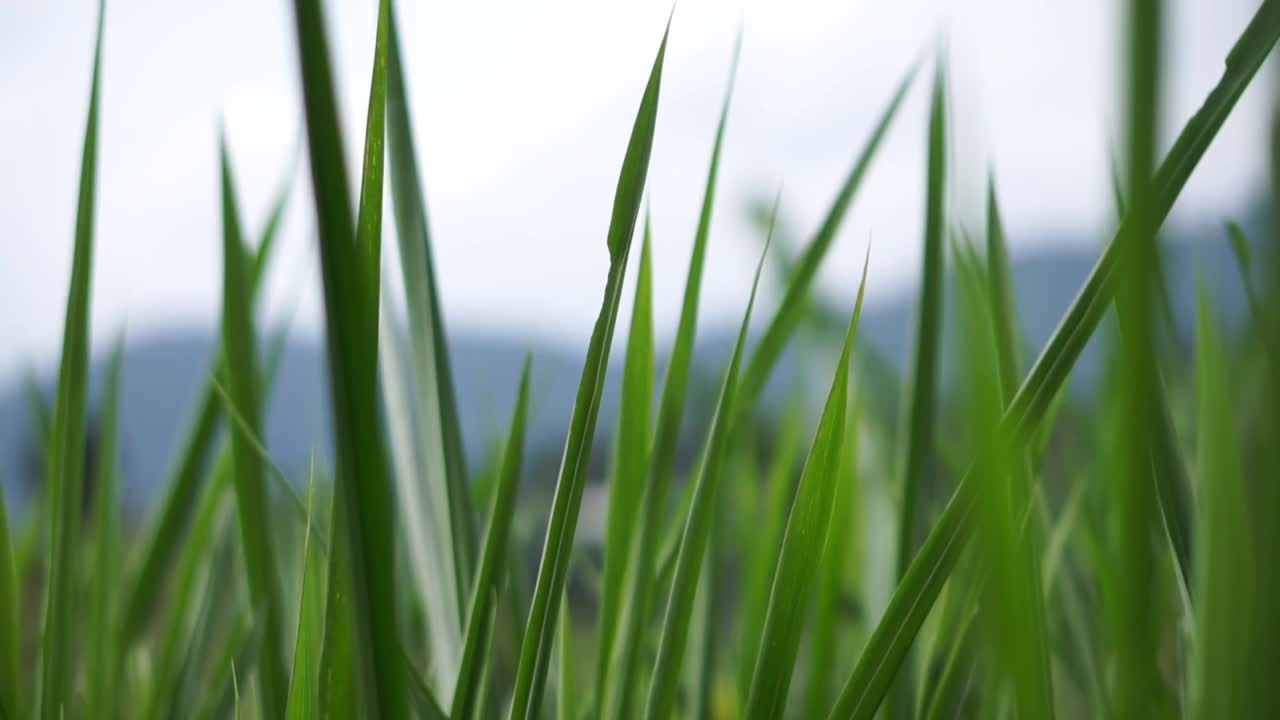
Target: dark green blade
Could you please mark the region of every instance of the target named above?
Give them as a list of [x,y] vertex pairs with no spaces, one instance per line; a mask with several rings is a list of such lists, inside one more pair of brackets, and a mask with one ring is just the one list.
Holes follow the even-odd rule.
[[530,720],[538,715],[556,626],[554,614],[564,587],[599,407],[626,266],[651,154],[665,50],[669,28],[669,21],[643,96],[619,176],[608,236],[610,268],[602,306],[591,338],[573,412],[531,607],[522,642],[510,717]]
[[97,481],[93,489],[94,514],[92,618],[90,629],[89,691],[88,695],[89,707],[98,708],[105,713],[114,712],[120,675],[124,658],[119,646],[118,625],[118,600],[115,588],[120,574],[122,525],[119,492],[119,410],[120,376],[123,357],[124,341],[123,334],[117,341],[109,361],[100,414],[102,426],[97,462]]
[[597,701],[597,714],[612,719],[626,717],[630,712],[636,687],[636,672],[642,636],[649,614],[655,559],[661,540],[661,530],[667,508],[667,499],[684,411],[697,322],[698,307],[717,184],[720,159],[741,46],[739,34],[718,122],[699,219],[687,272],[681,311],[663,388],[637,524],[638,534],[631,544],[631,557],[628,561],[620,614],[615,626],[616,637],[611,642],[611,657],[600,657],[599,662],[607,677]]
[[342,519],[335,518],[334,528],[341,528],[347,540],[345,549],[337,542],[332,554],[348,561],[357,676],[363,688],[363,708],[369,717],[403,717],[408,711],[395,615],[395,530],[393,494],[379,429],[381,424],[377,398],[377,352],[382,172],[389,12],[386,0],[381,1],[367,121],[359,223],[352,215],[323,14],[319,0],[295,0],[296,27],[321,254],[336,465],[335,507]]
[[[874,715],[889,684],[951,571],[970,530],[969,522],[975,496],[971,473],[962,481],[914,559],[862,653],[833,710],[831,718],[869,718]],[[1012,401],[1001,422],[1015,448],[1026,442],[1041,420],[1097,326],[1113,295],[1120,249],[1135,230],[1134,221],[1127,216],[1050,341]],[[1280,35],[1280,1],[1266,0],[1229,54],[1223,76],[1194,116],[1188,121],[1156,175],[1152,223],[1162,223],[1190,175]]]
[[453,692],[453,700],[450,717],[461,719],[473,717],[482,675],[487,664],[485,655],[492,633],[492,621],[508,550],[522,464],[528,407],[530,359],[527,355],[525,360],[503,460],[475,584],[469,606],[467,631],[457,685]]
[[746,717],[757,719],[780,717],[783,713],[806,616],[810,593],[827,545],[847,435],[846,430],[850,357],[862,308],[868,263],[864,267],[856,302],[832,385],[794,499],[775,573],[772,590],[746,710]]
[[77,610],[74,595],[78,577],[85,435],[87,368],[89,356],[89,314],[94,243],[94,220],[96,193],[97,146],[104,4],[100,1],[77,206],[73,259],[66,311],[51,448],[48,455],[51,496],[49,580],[44,620],[40,715],[47,720],[55,720],[70,710],[76,653],[72,634]]

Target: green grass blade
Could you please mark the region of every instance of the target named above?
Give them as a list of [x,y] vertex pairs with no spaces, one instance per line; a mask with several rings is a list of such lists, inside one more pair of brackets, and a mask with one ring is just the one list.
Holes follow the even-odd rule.
[[307,531],[303,536],[302,568],[300,596],[295,647],[286,708],[286,720],[301,720],[320,717],[319,706],[319,666],[324,616],[323,604],[325,597],[323,559],[311,542],[315,487],[314,459],[309,482]]
[[395,531],[393,494],[379,428],[381,424],[377,400],[377,352],[382,168],[389,12],[387,0],[380,2],[370,96],[359,223],[352,216],[324,18],[319,0],[295,0],[296,27],[321,254],[336,465],[335,506],[344,517],[333,525],[345,533],[347,547],[335,547],[332,554],[349,562],[350,585],[332,587],[350,591],[357,678],[363,687],[364,712],[371,717],[401,717],[408,713],[395,612]]
[[414,666],[406,655],[404,659],[405,668],[404,672],[410,679],[408,685],[411,704],[419,720],[446,720],[452,716],[447,716],[425,681],[425,675]]
[[634,305],[627,345],[618,418],[617,442],[609,493],[607,517],[603,583],[599,625],[600,647],[597,657],[601,659],[596,688],[601,697],[608,682],[608,659],[611,655],[627,568],[640,510],[650,443],[654,374],[652,286],[650,221],[646,215],[641,257],[637,279]]
[[43,653],[40,714],[48,720],[61,717],[70,707],[76,654],[72,634],[76,610],[74,599],[78,562],[84,462],[87,371],[89,355],[89,314],[94,243],[98,123],[104,5],[100,2],[79,187],[72,268],[66,311],[52,438],[52,451],[48,456],[52,492],[49,578],[42,648]]
[[939,56],[932,89],[928,131],[927,188],[923,262],[912,380],[910,386],[900,464],[902,499],[897,550],[897,578],[901,579],[913,554],[919,496],[933,446],[933,429],[937,390],[942,318],[946,176],[947,155],[946,138],[947,127],[944,67]]
[[268,497],[262,459],[246,435],[260,436],[263,410],[251,305],[251,272],[243,246],[230,166],[224,141],[221,151],[221,177],[224,239],[223,346],[231,404],[248,425],[247,429],[234,424],[231,434],[234,483],[245,562],[253,605],[262,611],[264,656],[259,662],[264,713],[272,718],[283,714],[287,690],[287,678],[283,658],[283,608],[279,577],[270,528]]
[[1198,554],[1195,631],[1196,637],[1191,685],[1193,718],[1248,717],[1261,708],[1251,708],[1247,694],[1250,656],[1245,650],[1256,641],[1250,620],[1258,600],[1254,585],[1248,501],[1230,400],[1229,364],[1201,282],[1198,293],[1196,370],[1197,382],[1199,478]]
[[121,335],[110,357],[101,407],[102,428],[97,467],[97,481],[93,494],[94,508],[93,533],[94,560],[90,656],[88,675],[89,685],[88,706],[106,713],[114,712],[123,657],[118,646],[118,603],[115,585],[120,575],[121,528],[119,486],[119,391],[124,342]]
[[574,696],[576,683],[573,669],[572,618],[569,606],[568,593],[561,596],[557,634],[557,677],[556,700],[556,716],[558,720],[576,720],[576,700]]
[[462,720],[472,717],[478,700],[477,693],[486,664],[486,654],[492,634],[493,615],[506,562],[522,464],[528,407],[530,359],[526,356],[499,477],[498,488],[494,498],[477,576],[468,610],[468,623],[457,686],[454,690],[450,717]]
[[[688,635],[695,596],[711,531],[717,491],[726,454],[738,385],[738,374],[762,268],[767,255],[769,238],[756,269],[747,306],[732,356],[727,367],[698,471],[693,482],[693,492],[680,543],[670,595],[664,617],[645,716],[651,720],[673,717],[684,655],[688,645]],[[773,217],[776,218],[778,200],[775,200]]]
[[862,308],[867,270],[865,263],[856,302],[832,385],[796,492],[779,556],[746,710],[747,718],[775,718],[783,713],[806,616],[811,587],[816,579],[828,538],[847,435],[845,428],[849,401],[848,392],[849,361]]
[[0,715],[10,718],[22,717],[25,713],[20,650],[22,634],[19,622],[19,605],[21,594],[15,569],[13,547],[4,494],[4,481],[0,477]]
[[573,412],[530,612],[523,638],[510,717],[528,719],[538,716],[556,622],[552,616],[562,594],[585,482],[586,465],[590,454],[627,261],[647,173],[654,134],[663,63],[669,29],[669,21],[642,99],[620,173],[608,235],[610,268],[601,310],[592,334]]
[[[956,490],[893,595],[832,711],[831,718],[869,718],[874,715],[888,686],[955,563],[971,529],[969,522],[975,496],[970,473]],[[1015,447],[1020,447],[1035,430],[1096,327],[1112,297],[1121,247],[1133,231],[1132,221],[1126,218],[1006,411],[1002,423]],[[1152,223],[1162,223],[1191,174],[1280,35],[1280,1],[1266,0],[1229,54],[1223,76],[1194,116],[1187,122],[1156,175]]]
[[614,719],[629,715],[636,686],[636,672],[642,634],[649,616],[655,557],[661,541],[661,527],[667,513],[667,499],[685,405],[697,323],[698,308],[726,125],[733,91],[741,45],[739,34],[718,122],[699,218],[687,271],[680,316],[663,387],[637,524],[638,535],[631,543],[632,551],[625,575],[625,586],[610,657],[600,657],[599,664],[607,667],[608,680],[597,700],[597,714]]
[[1262,296],[1258,291],[1253,280],[1249,240],[1240,226],[1232,221],[1227,228],[1237,265],[1248,302],[1252,320],[1260,341],[1273,361],[1280,357],[1277,353],[1269,328],[1269,316],[1260,299]]
[[744,368],[739,407],[741,415],[737,422],[751,413],[760,394],[782,351],[805,315],[809,293],[819,268],[831,246],[866,174],[913,81],[919,66],[914,63],[900,82],[837,195],[817,232],[800,258],[780,304]]
[[360,682],[357,671],[355,628],[349,537],[349,532],[345,526],[346,515],[335,492],[330,511],[330,549],[327,570],[324,630],[320,661],[320,718],[350,718],[359,715],[358,686]]
[[[428,425],[429,439],[433,444],[432,461],[445,461],[428,480],[443,480],[447,491],[447,518],[456,576],[456,608],[464,610],[475,566],[477,521],[467,484],[467,474],[449,351],[435,270],[423,190],[418,167],[397,27],[393,13],[390,19],[387,111],[390,185],[414,351],[414,368],[420,415]],[[460,630],[464,618],[459,614],[456,621]]]

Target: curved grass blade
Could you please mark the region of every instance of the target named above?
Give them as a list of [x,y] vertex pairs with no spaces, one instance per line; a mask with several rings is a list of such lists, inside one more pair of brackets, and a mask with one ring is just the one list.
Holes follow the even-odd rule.
[[820,266],[830,248],[866,174],[915,77],[919,66],[917,62],[906,72],[862,150],[817,232],[799,259],[782,301],[749,359],[744,370],[738,406],[740,414],[734,422],[745,422],[744,418],[751,413],[759,396],[783,349],[805,315],[808,295]]
[[454,690],[450,717],[462,720],[473,716],[483,673],[487,664],[485,655],[491,639],[493,619],[506,559],[521,470],[528,409],[530,358],[526,356],[495,496],[468,613],[468,623],[457,686]]
[[97,465],[97,480],[94,490],[93,546],[94,550],[93,585],[90,632],[88,707],[97,708],[106,713],[114,712],[123,657],[119,645],[115,584],[120,574],[121,521],[120,517],[118,447],[119,409],[119,389],[124,343],[123,334],[118,340],[108,363],[105,388],[101,405],[102,430]]
[[[871,718],[953,566],[971,530],[969,523],[975,497],[971,470],[961,482],[894,593],[832,711],[831,718]],[[1099,322],[1112,297],[1121,247],[1135,230],[1132,219],[1127,216],[1012,401],[1001,423],[1014,449],[1026,442],[1041,420]],[[1195,115],[1187,122],[1155,177],[1152,225],[1161,225],[1193,170],[1280,35],[1280,1],[1266,0],[1229,54],[1223,75]]]
[[271,539],[268,498],[261,458],[246,435],[261,436],[262,411],[255,335],[251,310],[250,270],[242,243],[229,161],[224,140],[221,147],[221,178],[224,234],[223,347],[231,403],[237,414],[246,420],[247,428],[235,426],[231,433],[234,484],[248,580],[253,603],[262,613],[264,656],[259,662],[264,713],[271,718],[283,715],[287,690],[287,678],[283,657],[283,606],[276,560]]
[[[645,716],[651,720],[673,717],[683,660],[688,644],[689,627],[696,593],[711,530],[717,490],[721,477],[721,467],[725,459],[738,386],[738,373],[760,277],[772,235],[772,226],[756,270],[747,306],[732,356],[726,371],[693,487],[692,497],[682,533],[670,595],[665,613]],[[775,202],[772,216],[775,220],[780,193]]]
[[650,443],[654,374],[651,244],[650,222],[647,213],[622,383],[622,394],[618,414],[617,443],[610,486],[599,626],[600,646],[598,654],[601,669],[597,674],[597,695],[601,697],[608,682],[608,659],[612,654],[621,597],[625,587],[627,567],[638,521]]
[[100,1],[79,188],[72,267],[66,311],[52,439],[52,451],[48,455],[51,496],[49,582],[44,620],[40,715],[47,720],[59,718],[70,705],[75,656],[71,634],[75,623],[74,595],[78,574],[85,437],[85,415],[94,234],[98,127],[104,3]]
[[828,537],[847,434],[845,430],[849,400],[848,393],[849,362],[863,303],[868,262],[864,267],[856,302],[830,392],[797,488],[780,553],[746,710],[746,718],[779,718],[783,713],[801,637],[811,588],[816,578]]
[[585,481],[586,466],[590,454],[627,261],[649,163],[652,146],[666,44],[670,25],[668,21],[637,115],[620,174],[608,234],[610,268],[602,306],[590,342],[571,421],[530,612],[522,644],[510,717],[530,720],[538,715],[556,623],[552,614],[563,591]]
[[741,46],[740,32],[735,45],[728,82],[719,117],[701,209],[687,272],[681,311],[662,392],[652,448],[648,458],[637,527],[638,536],[631,542],[631,554],[624,577],[625,589],[609,657],[600,657],[599,662],[608,676],[597,699],[597,715],[615,720],[629,715],[636,686],[636,672],[643,630],[649,617],[655,557],[660,548],[662,524],[667,510],[667,500],[684,411],[697,322],[698,307],[717,184],[720,159]]
[[323,12],[318,0],[295,0],[296,27],[319,236],[324,294],[336,464],[335,507],[343,517],[333,523],[346,534],[346,547],[337,546],[331,555],[349,562],[349,586],[355,642],[356,675],[363,687],[364,714],[370,717],[403,717],[407,712],[401,653],[396,626],[394,496],[379,430],[381,424],[377,400],[377,351],[383,155],[389,12],[387,0],[380,2],[371,85],[358,222],[352,217]]

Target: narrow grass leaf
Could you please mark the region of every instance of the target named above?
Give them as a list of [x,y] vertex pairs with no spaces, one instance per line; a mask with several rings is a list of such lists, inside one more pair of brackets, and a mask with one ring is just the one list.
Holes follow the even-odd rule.
[[120,575],[122,529],[119,490],[119,410],[120,378],[125,340],[121,335],[109,359],[100,413],[102,427],[96,468],[97,474],[93,493],[94,513],[93,525],[92,614],[88,671],[88,706],[108,712],[114,712],[123,658],[119,647],[117,582]]
[[22,595],[15,570],[13,547],[5,500],[4,480],[0,477],[0,715],[10,718],[24,717],[25,711],[21,665],[21,640],[23,635],[19,621],[19,604]]
[[315,472],[313,459],[309,482],[307,507],[308,511],[308,531],[303,534],[302,569],[300,595],[295,646],[286,710],[286,720],[300,720],[319,717],[319,666],[324,616],[324,560],[311,541],[310,529],[314,519]]

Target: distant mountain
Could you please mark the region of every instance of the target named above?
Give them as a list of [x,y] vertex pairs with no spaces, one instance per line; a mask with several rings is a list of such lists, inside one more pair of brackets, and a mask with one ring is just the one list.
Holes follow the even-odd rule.
[[[472,466],[497,443],[505,429],[520,366],[526,351],[533,350],[532,414],[527,447],[538,461],[551,464],[558,462],[585,350],[523,338],[478,337],[456,329],[450,341],[462,423]],[[130,339],[124,361],[121,394],[122,457],[125,498],[134,509],[156,498],[186,429],[185,424],[209,366],[214,336],[206,329]],[[266,422],[266,442],[277,465],[289,475],[303,474],[313,448],[327,457],[329,438],[324,349],[317,338],[291,338],[283,355]],[[1167,282],[1172,314],[1184,347],[1189,342],[1194,316],[1196,275],[1201,272],[1224,317],[1240,319],[1248,310],[1232,254],[1220,224],[1184,229],[1164,239]],[[1013,272],[1020,322],[1030,349],[1041,347],[1048,339],[1096,261],[1098,254],[1060,237],[1037,243],[1043,249],[1016,257]],[[32,476],[35,436],[22,386],[0,388],[0,474],[13,484],[8,490],[19,507],[27,493],[19,478]],[[859,335],[895,370],[907,365],[915,315],[913,294],[908,292],[867,306]],[[690,414],[703,415],[714,398],[719,373],[731,347],[733,328],[704,328],[698,340]],[[617,352],[611,365],[596,443],[605,446],[612,430],[621,360]],[[1076,368],[1076,382],[1091,387],[1099,366],[1096,348],[1088,350]],[[766,398],[766,407],[783,394],[782,383],[798,371],[791,355],[786,355]],[[819,316],[847,323],[847,308],[819,304]],[[101,357],[92,366],[90,397],[95,399],[104,374]],[[1245,218],[1255,238],[1264,227],[1265,209]],[[44,368],[36,381],[47,399],[55,368]]]

